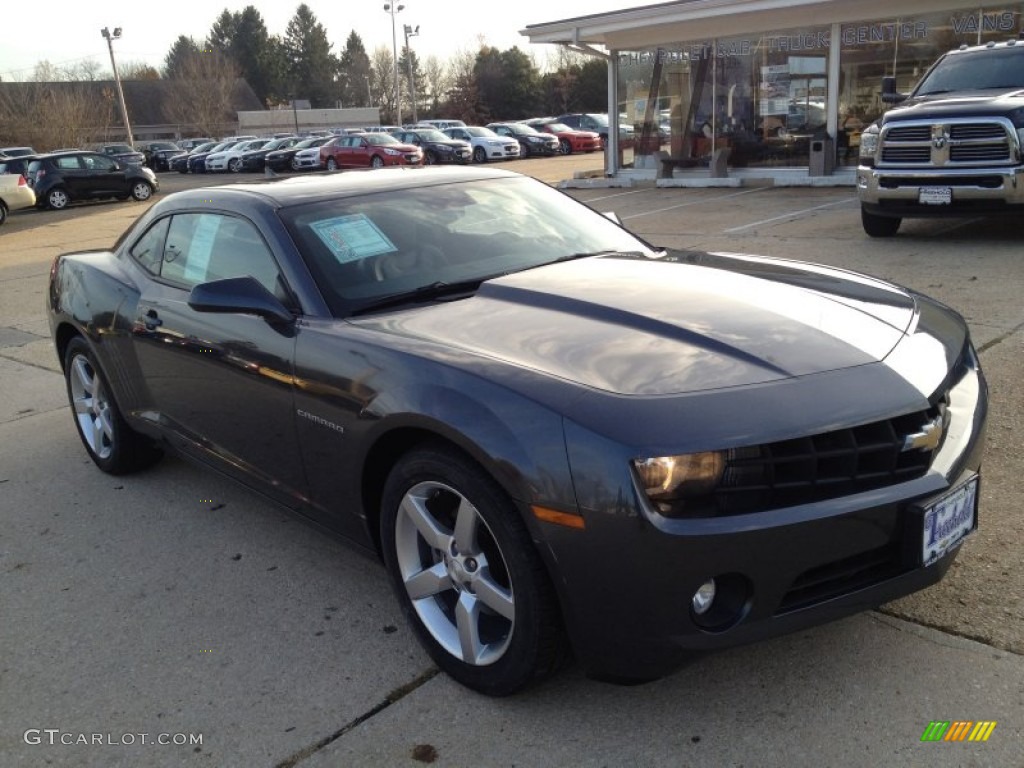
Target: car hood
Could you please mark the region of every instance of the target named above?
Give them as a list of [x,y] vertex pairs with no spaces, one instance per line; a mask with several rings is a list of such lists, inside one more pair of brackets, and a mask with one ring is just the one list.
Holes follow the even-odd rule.
[[1008,117],[1024,108],[1024,89],[1012,88],[1002,91],[986,90],[959,92],[952,94],[937,94],[912,97],[891,109],[884,115],[882,122],[886,124],[894,120],[959,118],[967,114],[974,116],[1004,116]]
[[498,360],[603,391],[627,395],[668,395],[755,384],[875,363],[887,357],[915,320],[915,297],[895,287],[863,276],[780,260],[713,254],[674,253],[660,261],[626,254],[586,258],[525,271],[484,282],[474,297],[357,319],[360,325]]

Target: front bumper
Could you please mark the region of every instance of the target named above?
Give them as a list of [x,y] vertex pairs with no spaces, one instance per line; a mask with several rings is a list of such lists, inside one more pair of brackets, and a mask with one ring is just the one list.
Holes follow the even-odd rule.
[[[954,214],[1015,212],[1015,206],[1024,206],[1024,167],[956,169],[918,169],[876,168],[861,165],[857,171],[857,185],[859,200],[870,213],[928,217]],[[919,194],[922,187],[943,187],[952,189],[952,203],[948,205],[929,205],[919,203]]]
[[[615,476],[614,463],[602,455],[616,450],[591,433],[567,426],[566,438],[574,477],[600,479],[601,490],[576,485],[586,523],[585,531],[546,525],[542,550],[556,576],[566,623],[577,656],[593,676],[643,681],[665,675],[693,652],[723,648],[772,637],[851,615],[930,586],[941,579],[959,552],[959,545],[929,566],[922,566],[923,519],[919,510],[980,471],[987,406],[987,390],[980,370],[971,367],[951,392],[950,423],[945,440],[923,477],[839,498],[741,515],[671,520],[654,513],[636,484]],[[728,621],[708,627],[691,612],[691,597],[709,577],[717,580],[720,595],[735,602]]]

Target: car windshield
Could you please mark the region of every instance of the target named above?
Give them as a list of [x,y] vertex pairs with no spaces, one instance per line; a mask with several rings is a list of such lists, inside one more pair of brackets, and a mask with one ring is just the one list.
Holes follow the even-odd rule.
[[126,144],[118,144],[116,145],[110,145],[104,146],[103,151],[107,154],[114,154],[131,153],[136,151]]
[[152,142],[149,147],[151,151],[172,150],[177,150],[180,148],[171,142]]
[[507,126],[511,132],[520,135],[539,135],[540,132],[530,126],[519,123],[512,123]]
[[557,132],[565,132],[573,130],[564,124],[555,122],[557,123],[548,123],[543,126],[546,130]]
[[364,137],[367,143],[371,145],[387,145],[400,144],[399,140],[390,134],[383,133],[366,134]]
[[457,183],[437,184],[283,208],[280,214],[336,317],[343,317],[379,305],[420,300],[424,290],[468,285],[462,296],[486,279],[596,252],[624,251],[655,255],[649,246],[603,216],[544,184],[522,176]]
[[195,153],[200,153],[212,150],[218,146],[218,145],[213,142],[208,142],[199,145],[192,150]]
[[1024,88],[1024,46],[997,50],[987,49],[947,55],[932,69],[918,85],[913,94],[919,96],[959,91],[994,89]]
[[490,129],[483,127],[466,127],[466,128],[459,129],[467,132],[471,136],[475,137],[496,138],[499,136],[495,132]]

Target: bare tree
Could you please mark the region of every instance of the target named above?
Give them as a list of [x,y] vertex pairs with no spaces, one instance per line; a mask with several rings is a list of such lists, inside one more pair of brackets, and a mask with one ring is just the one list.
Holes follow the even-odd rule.
[[431,113],[436,115],[442,102],[445,98],[450,87],[451,81],[448,65],[434,55],[429,55],[425,61],[421,73],[422,81],[430,107]]
[[71,82],[52,81],[42,82],[10,83],[0,96],[0,135],[17,139],[18,143],[28,144],[41,151],[85,145],[97,139],[112,121],[115,108],[115,96],[111,89],[94,82]]
[[370,56],[371,74],[371,89],[380,108],[384,113],[386,122],[397,123],[398,121],[395,115],[394,62],[392,50],[385,46],[378,46]]
[[235,117],[232,108],[234,90],[239,74],[234,64],[215,47],[206,45],[198,51],[185,55],[179,63],[171,83],[169,103],[165,106],[169,117],[181,126],[194,128],[200,134],[213,136],[220,133],[225,123],[233,122]]
[[160,73],[156,68],[143,61],[135,60],[137,61],[127,61],[119,66],[119,73],[122,80],[160,80]]

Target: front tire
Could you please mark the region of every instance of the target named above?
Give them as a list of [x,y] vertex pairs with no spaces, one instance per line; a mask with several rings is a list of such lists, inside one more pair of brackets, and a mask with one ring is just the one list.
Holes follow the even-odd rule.
[[240,158],[232,158],[228,163],[228,170],[233,173],[238,173],[241,169],[241,162]]
[[134,183],[131,190],[131,197],[135,200],[141,202],[149,199],[153,193],[153,188],[147,181],[139,181]]
[[486,163],[488,161],[487,154],[483,147],[477,146],[473,151],[473,162],[480,164]]
[[570,142],[566,139],[560,139],[559,146],[560,154],[565,155],[571,155],[573,150]]
[[334,157],[329,157],[326,162],[326,169],[329,171],[336,171],[338,166],[336,161]]
[[64,369],[68,395],[78,433],[90,457],[102,471],[112,474],[124,474],[142,469],[155,463],[162,455],[162,451],[148,438],[134,431],[127,425],[111,395],[109,385],[88,344],[79,336],[69,342],[64,359]]
[[553,589],[523,521],[507,495],[481,467],[462,454],[443,446],[427,446],[407,454],[391,471],[384,488],[381,513],[381,536],[388,573],[403,611],[419,639],[438,666],[463,685],[486,695],[506,696],[554,672],[564,655],[565,643]]
[[869,212],[862,207],[861,211],[862,225],[864,230],[870,237],[877,238],[891,237],[896,235],[901,223],[901,218],[895,217],[880,216]]
[[384,162],[382,158],[378,155],[374,155],[372,158],[371,163],[372,168],[377,169],[384,167]]

